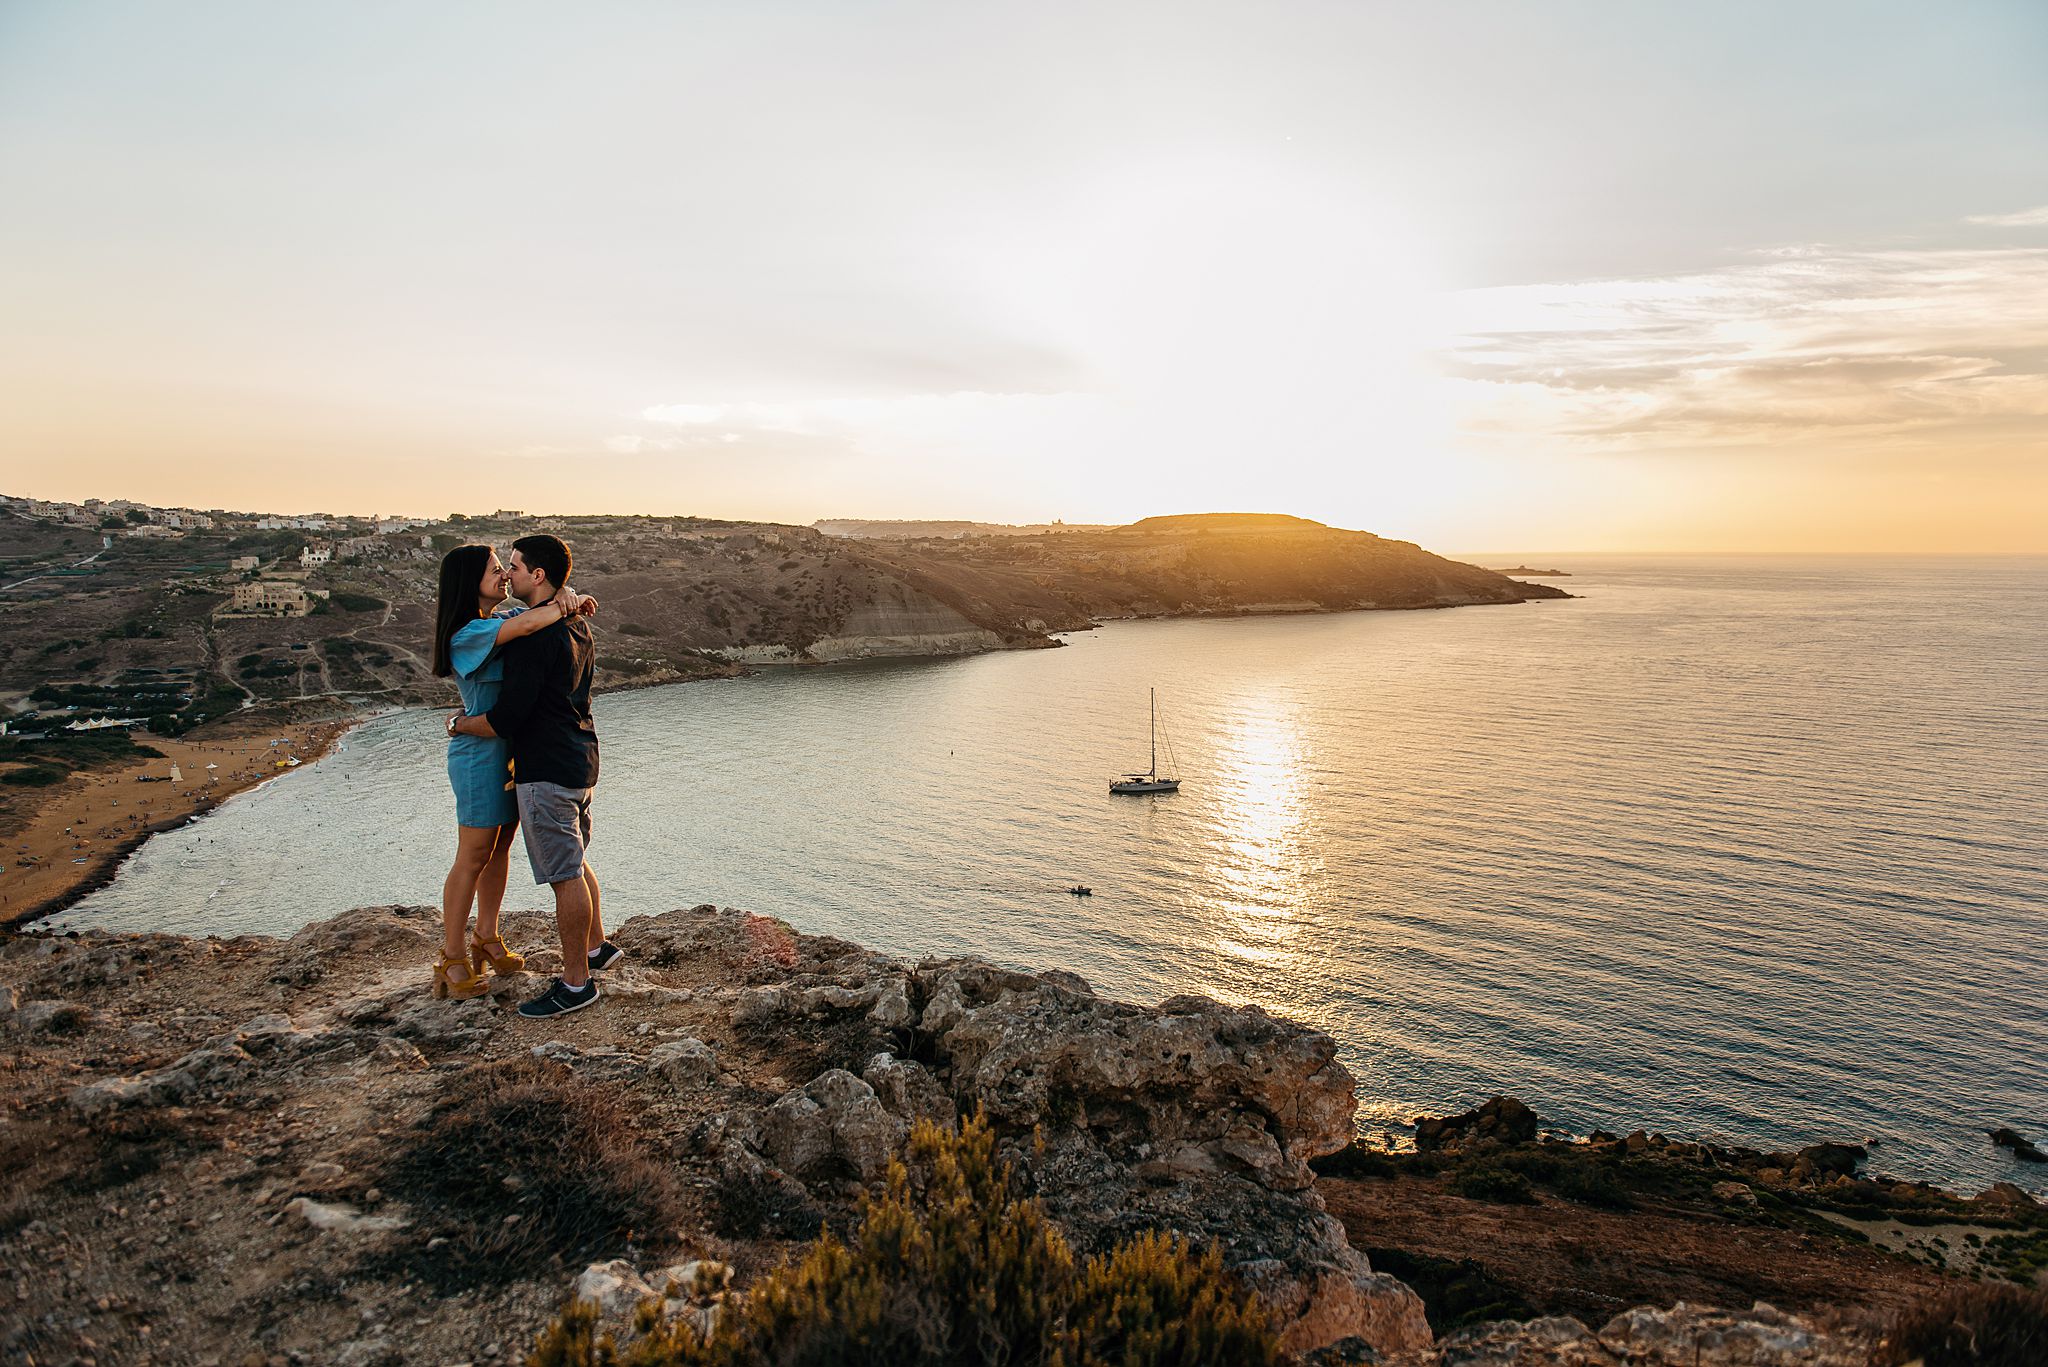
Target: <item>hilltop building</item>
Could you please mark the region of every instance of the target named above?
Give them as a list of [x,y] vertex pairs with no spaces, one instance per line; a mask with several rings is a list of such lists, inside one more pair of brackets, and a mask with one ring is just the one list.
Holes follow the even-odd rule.
[[233,585],[231,602],[223,611],[236,614],[280,616],[303,616],[309,611],[310,603],[306,590],[301,584],[284,580],[260,579],[255,581]]
[[301,566],[309,568],[315,566],[329,564],[333,558],[334,548],[330,543],[316,541],[307,544],[302,550],[299,559]]
[[28,516],[39,519],[54,520],[77,526],[98,526],[100,515],[79,505],[38,500],[27,500],[25,510]]

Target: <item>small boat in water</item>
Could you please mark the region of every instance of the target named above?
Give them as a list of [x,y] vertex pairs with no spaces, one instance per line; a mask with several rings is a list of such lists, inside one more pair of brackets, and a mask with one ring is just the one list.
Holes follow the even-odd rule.
[[1109,789],[1112,794],[1136,795],[1177,792],[1182,780],[1169,774],[1178,766],[1173,762],[1173,754],[1169,738],[1168,743],[1169,775],[1162,775],[1159,770],[1158,757],[1160,730],[1157,718],[1156,689],[1149,690],[1151,697],[1151,766],[1143,773],[1128,773],[1110,783]]

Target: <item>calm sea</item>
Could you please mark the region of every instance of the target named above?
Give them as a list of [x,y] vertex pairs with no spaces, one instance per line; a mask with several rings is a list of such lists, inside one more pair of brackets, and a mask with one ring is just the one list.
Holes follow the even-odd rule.
[[[593,851],[612,919],[704,902],[746,907],[904,955],[975,953],[1025,967],[1072,967],[1110,993],[1145,1001],[1187,990],[1266,1005],[1330,1031],[1360,1079],[1364,1122],[1373,1129],[1508,1090],[1564,1129],[1648,1128],[1776,1146],[1840,1137],[1875,1140],[1879,1170],[1975,1188],[2002,1177],[2047,1192],[2048,1180],[1988,1146],[1983,1130],[2003,1123],[2048,1140],[2048,559],[1569,556],[1575,601],[1445,611],[1108,624],[1055,650],[800,671],[618,694],[597,704],[605,758]],[[436,716],[410,712],[366,724],[337,752],[149,845],[66,922],[195,932],[280,934],[349,906],[436,900],[454,835]],[[1156,686],[1185,785],[1174,797],[1112,798],[1105,779],[1145,763],[1147,687]],[[516,868],[511,905],[544,905]]]

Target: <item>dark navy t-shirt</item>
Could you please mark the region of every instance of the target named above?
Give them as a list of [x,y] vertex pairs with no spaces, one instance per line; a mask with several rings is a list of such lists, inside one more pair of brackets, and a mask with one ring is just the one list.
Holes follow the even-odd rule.
[[599,770],[598,743],[589,706],[594,670],[594,646],[589,627],[581,618],[566,619],[503,647],[504,679],[498,702],[487,714],[494,730],[508,740],[515,783],[548,782],[571,788],[591,788],[597,782]]

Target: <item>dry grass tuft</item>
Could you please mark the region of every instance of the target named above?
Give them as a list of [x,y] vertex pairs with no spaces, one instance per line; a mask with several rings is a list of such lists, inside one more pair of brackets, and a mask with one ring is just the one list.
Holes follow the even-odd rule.
[[[687,1213],[680,1188],[641,1136],[629,1113],[612,1095],[581,1082],[560,1065],[520,1058],[471,1068],[452,1079],[446,1093],[387,1164],[381,1181],[420,1212],[420,1240],[395,1253],[409,1272],[444,1290],[535,1276],[559,1262],[573,1266],[670,1244]],[[445,1239],[430,1251],[425,1243]]]
[[1873,1360],[1874,1367],[1900,1367],[1917,1362],[1927,1367],[2039,1367],[2048,1361],[2048,1293],[1997,1283],[1976,1283],[1945,1291],[1901,1313],[1891,1325]]

